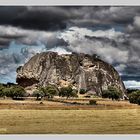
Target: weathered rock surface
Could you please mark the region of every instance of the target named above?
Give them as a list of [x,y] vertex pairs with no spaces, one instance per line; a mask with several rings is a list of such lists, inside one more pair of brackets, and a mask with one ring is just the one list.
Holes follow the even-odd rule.
[[98,59],[94,56],[92,56],[84,54],[79,54],[73,53],[71,54],[59,55],[55,52],[45,52],[36,55],[31,58],[24,66],[18,68],[17,71],[17,83],[22,86],[27,87],[35,85],[47,86],[45,85],[49,84],[53,84],[58,86],[59,87],[66,86],[70,84],[72,84],[74,88],[81,89],[85,89],[96,92],[98,94],[96,95],[101,95],[103,90],[107,89],[108,86],[112,85],[118,87],[123,93],[124,96],[125,94],[125,88],[123,83],[117,71],[109,64],[99,59]]

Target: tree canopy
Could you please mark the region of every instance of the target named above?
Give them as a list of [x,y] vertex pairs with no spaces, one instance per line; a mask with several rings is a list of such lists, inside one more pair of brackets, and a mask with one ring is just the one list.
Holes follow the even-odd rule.
[[70,86],[66,87],[63,87],[60,89],[59,96],[66,97],[67,97],[67,99],[71,97],[77,97],[77,90],[72,89],[72,87]]
[[0,86],[0,96],[2,97],[7,96],[8,97],[15,98],[24,97],[26,92],[25,92],[24,88],[18,85],[8,86],[8,87],[1,85]]
[[130,94],[129,95],[129,102],[132,103],[140,105],[140,90],[136,90],[138,91],[135,91]]
[[48,85],[45,87],[39,87],[35,92],[34,90],[33,96],[37,97],[37,99],[44,97],[52,98],[56,95],[58,95],[59,91],[54,85]]
[[120,99],[122,94],[119,90],[120,89],[115,88],[117,87],[109,86],[108,89],[103,91],[102,96],[104,98],[108,98],[113,100],[117,100]]

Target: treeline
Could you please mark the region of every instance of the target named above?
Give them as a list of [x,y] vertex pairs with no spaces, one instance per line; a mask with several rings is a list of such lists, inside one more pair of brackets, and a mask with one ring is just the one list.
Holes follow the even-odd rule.
[[[122,93],[116,88],[111,86],[112,87],[108,87],[108,89],[104,91],[103,90],[102,97],[105,98],[109,98],[113,100],[115,99],[116,100],[120,99],[122,97]],[[140,90],[138,89],[127,89],[126,92],[128,93],[126,93],[128,97],[129,102],[132,103],[140,105]]]
[[37,97],[37,100],[42,99],[44,97],[48,98],[49,99],[54,97],[55,96],[66,97],[67,99],[71,97],[78,97],[77,92],[78,94],[77,90],[73,89],[72,88],[71,86],[65,87],[63,87],[59,89],[55,86],[53,85],[49,85],[45,87],[40,87],[36,90],[34,91],[32,96]]
[[[0,84],[0,97],[9,97],[13,99],[24,99],[24,97],[33,96],[31,97],[36,97],[36,100],[41,100],[43,98],[52,99],[54,96],[65,97],[68,99],[68,98],[73,97],[77,98],[78,96],[78,90],[72,88],[72,86],[70,86],[59,88],[54,85],[49,85],[45,87],[39,87],[30,95],[27,93],[26,92],[24,88],[18,85],[10,83],[6,84]],[[107,90],[103,90],[102,93],[102,98],[108,98],[114,100],[120,100],[123,96],[121,91],[117,88],[113,86],[109,86]],[[132,103],[140,105],[140,90],[136,89],[127,89],[127,95],[130,103]],[[87,95],[88,91],[84,89],[80,89],[79,93],[82,94],[86,94],[86,96],[83,97],[86,97]]]
[[122,98],[122,92],[117,88],[113,86],[109,86],[107,90],[103,90],[102,95],[103,98],[108,98],[114,100],[120,100],[118,99]]
[[140,90],[138,89],[127,89],[128,93],[128,95],[130,103],[132,103],[140,105]]
[[31,95],[27,93],[26,92],[24,88],[18,85],[14,84],[0,84],[0,97],[9,97],[13,99],[25,99],[22,97],[36,97],[37,100],[42,100],[40,99],[45,98],[49,99],[54,97],[55,96],[66,97],[67,99],[71,97],[78,97],[77,92],[78,91],[74,89],[73,90],[71,86],[65,87],[59,89],[55,86],[53,85],[49,85],[45,87],[38,87]]
[[26,92],[24,88],[18,85],[12,84],[8,85],[10,84],[0,84],[0,97],[5,97],[3,98],[8,97],[9,97],[13,99],[16,99],[26,96]]
[[[66,97],[67,99],[71,97],[78,97],[78,90],[72,88],[72,86],[70,86],[59,88],[54,85],[49,85],[45,87],[39,87],[34,91],[32,95],[29,96],[36,97],[37,100],[40,100],[45,97],[49,99],[54,97],[55,96]],[[19,97],[24,97],[28,96],[24,88],[18,85],[10,83],[11,84],[0,84],[0,97],[10,97],[14,99],[21,98]],[[104,98],[108,98],[114,100],[118,100],[122,97],[122,93],[116,88],[112,86],[111,86],[107,88],[109,89],[103,91],[102,93],[102,97]],[[86,97],[87,95],[88,91],[84,89],[80,89],[79,94],[86,94],[86,96],[83,97]],[[90,97],[89,95],[88,97]]]

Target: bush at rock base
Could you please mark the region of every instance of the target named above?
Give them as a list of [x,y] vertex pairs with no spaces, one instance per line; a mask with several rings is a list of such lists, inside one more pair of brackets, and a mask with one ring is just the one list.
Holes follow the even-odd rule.
[[120,99],[122,94],[119,90],[120,89],[115,88],[117,87],[109,86],[108,89],[103,91],[102,94],[103,99],[104,98],[108,98],[114,100],[119,100]]
[[68,98],[67,99],[71,97],[78,97],[77,92],[77,90],[71,88],[73,87],[69,86],[67,87],[63,87],[60,89],[59,96],[64,97]]
[[132,103],[140,105],[140,91],[138,90],[139,91],[132,92],[129,96],[129,102]]

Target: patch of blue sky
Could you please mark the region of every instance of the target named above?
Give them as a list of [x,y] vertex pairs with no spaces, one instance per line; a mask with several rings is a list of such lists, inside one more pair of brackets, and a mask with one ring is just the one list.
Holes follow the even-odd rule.
[[[16,81],[16,70],[18,66],[19,68],[19,66],[24,64],[27,61],[34,55],[37,53],[40,53],[46,51],[46,46],[40,42],[37,42],[37,45],[28,45],[16,43],[17,42],[13,41],[9,44],[9,47],[0,51],[0,54],[4,56],[3,59],[2,63],[0,65],[4,65],[0,68],[3,69],[4,72],[6,68],[10,70],[4,73],[6,74],[0,73],[0,83],[4,83],[11,82],[15,83]],[[6,56],[6,60],[5,58]]]
[[5,83],[6,84],[8,82],[12,83],[16,83],[16,72],[10,72],[6,75],[0,75],[0,83]]
[[89,29],[93,30],[91,31],[104,30],[102,31],[108,30],[113,28],[115,31],[124,32],[125,27],[123,26],[125,25],[118,25],[114,24],[116,25],[96,25],[92,27],[89,27]]

